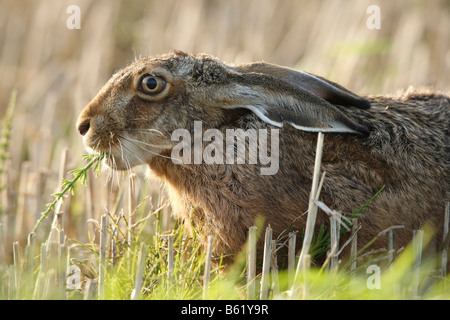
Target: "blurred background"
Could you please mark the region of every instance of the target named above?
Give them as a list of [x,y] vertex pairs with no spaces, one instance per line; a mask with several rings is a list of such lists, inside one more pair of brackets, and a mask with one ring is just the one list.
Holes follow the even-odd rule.
[[[175,49],[194,53],[203,52],[218,56],[224,61],[237,64],[261,60],[300,69],[326,77],[359,94],[394,94],[411,86],[420,87],[425,86],[448,92],[450,81],[450,0],[407,0],[399,1],[377,0],[167,0],[124,1],[116,0],[91,1],[84,0],[0,0],[0,126],[5,127],[5,114],[12,91],[16,90],[17,98],[8,150],[9,160],[4,163],[6,171],[2,173],[0,245],[4,253],[13,241],[23,240],[59,185],[58,172],[64,150],[69,150],[66,171],[84,166],[82,141],[74,127],[78,114],[115,71],[141,56],[158,55]],[[85,242],[87,235],[85,229],[87,218],[95,219],[108,208],[109,191],[100,196],[99,188],[107,184],[107,179],[94,181],[100,186],[80,189],[81,194],[65,204],[66,234]],[[157,208],[164,200],[159,182],[150,183],[151,205]],[[74,12],[66,10],[71,4],[80,7],[80,29],[69,29],[66,24]],[[380,9],[379,29],[369,27],[374,21],[376,12],[367,11],[372,4]]]

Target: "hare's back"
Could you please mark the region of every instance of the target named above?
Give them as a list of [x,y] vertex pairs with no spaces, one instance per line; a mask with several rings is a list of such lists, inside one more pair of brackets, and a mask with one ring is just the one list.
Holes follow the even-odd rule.
[[381,160],[392,169],[402,172],[403,177],[423,183],[429,184],[433,181],[439,181],[442,189],[446,190],[450,176],[450,97],[440,94],[429,92],[412,92],[396,98],[378,97],[370,97],[371,105],[371,110],[357,110],[360,118],[370,129],[371,133],[365,142],[367,149],[377,158]]

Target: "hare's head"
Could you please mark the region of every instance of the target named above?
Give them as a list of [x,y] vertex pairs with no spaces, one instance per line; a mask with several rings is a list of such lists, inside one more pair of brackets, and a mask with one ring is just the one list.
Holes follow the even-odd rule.
[[83,136],[85,145],[92,150],[107,152],[110,156],[107,164],[118,169],[126,169],[139,164],[149,163],[153,156],[165,154],[179,141],[171,141],[171,133],[177,129],[187,129],[192,133],[195,121],[202,121],[211,129],[234,121],[244,113],[253,113],[261,120],[271,125],[280,127],[286,124],[305,131],[340,132],[367,134],[367,130],[362,124],[354,122],[346,116],[341,107],[370,108],[369,102],[338,85],[322,78],[290,69],[264,63],[256,63],[239,66],[228,65],[213,57],[206,55],[191,55],[179,52],[175,52],[161,57],[140,59],[115,74],[82,112],[77,123],[78,132]]

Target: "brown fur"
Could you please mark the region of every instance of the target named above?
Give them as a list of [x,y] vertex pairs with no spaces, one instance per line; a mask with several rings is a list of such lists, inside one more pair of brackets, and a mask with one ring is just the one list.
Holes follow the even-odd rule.
[[[248,228],[254,224],[257,216],[264,217],[265,223],[271,225],[277,238],[284,230],[304,230],[314,162],[317,133],[298,130],[286,124],[279,131],[279,170],[276,175],[260,175],[260,165],[244,164],[240,165],[176,164],[170,159],[170,151],[176,142],[170,141],[170,132],[181,127],[193,133],[193,121],[203,120],[203,132],[210,127],[224,131],[228,128],[274,128],[247,110],[238,109],[228,110],[222,107],[240,102],[247,97],[234,97],[235,84],[254,88],[268,99],[290,96],[294,100],[314,103],[315,98],[282,79],[284,72],[270,65],[271,74],[249,72],[249,66],[234,67],[227,65],[215,58],[204,55],[194,56],[176,52],[162,57],[141,59],[118,72],[83,111],[78,120],[78,127],[88,124],[89,130],[84,139],[86,145],[96,151],[109,151],[108,165],[122,170],[145,162],[155,174],[167,182],[174,211],[182,218],[192,220],[194,226],[201,226],[201,235],[216,235],[215,248],[217,254],[234,254],[241,250],[246,240]],[[326,133],[321,169],[327,173],[320,199],[331,208],[347,213],[357,210],[385,185],[385,189],[359,218],[363,228],[358,234],[358,244],[365,245],[381,231],[394,225],[404,225],[404,229],[395,231],[396,247],[404,246],[411,240],[412,232],[430,222],[436,227],[440,240],[444,210],[444,203],[448,198],[450,175],[450,98],[434,92],[412,92],[393,98],[379,96],[366,98],[370,101],[371,109],[336,105],[331,109],[325,109],[324,115],[348,124],[356,133]],[[167,80],[169,88],[159,96],[148,96],[137,90],[141,76],[155,70]],[[317,225],[328,224],[328,215],[319,211]],[[386,246],[387,236],[375,242],[374,247]]]

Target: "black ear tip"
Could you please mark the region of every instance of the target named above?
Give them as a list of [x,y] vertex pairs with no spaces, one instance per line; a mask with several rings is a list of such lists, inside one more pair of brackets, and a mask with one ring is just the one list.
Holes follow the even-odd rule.
[[370,131],[367,127],[363,126],[358,126],[356,129],[358,133],[365,137],[368,137],[370,135]]
[[367,99],[362,98],[358,100],[357,107],[361,109],[370,109],[371,105],[370,101]]
[[366,138],[370,135],[372,129],[364,124],[358,123],[353,123],[353,125],[352,129],[358,134],[363,137],[367,137]]

